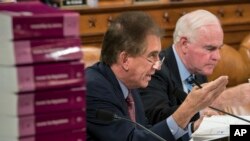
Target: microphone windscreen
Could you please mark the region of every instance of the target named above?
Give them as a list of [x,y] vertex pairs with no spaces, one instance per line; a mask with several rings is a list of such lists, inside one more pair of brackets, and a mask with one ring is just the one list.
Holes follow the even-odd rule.
[[104,121],[113,121],[114,119],[114,114],[112,112],[101,109],[98,109],[96,112],[96,118]]

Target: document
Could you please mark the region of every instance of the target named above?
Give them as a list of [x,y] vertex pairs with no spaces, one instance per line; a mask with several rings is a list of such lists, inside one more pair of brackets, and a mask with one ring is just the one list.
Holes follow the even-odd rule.
[[[230,132],[230,125],[245,125],[250,124],[250,123],[234,117],[226,115],[215,115],[217,116],[208,117],[204,117],[204,118],[198,129],[192,134],[192,141],[207,141],[225,137],[229,136]],[[240,116],[240,117],[245,119],[250,120],[250,116]]]

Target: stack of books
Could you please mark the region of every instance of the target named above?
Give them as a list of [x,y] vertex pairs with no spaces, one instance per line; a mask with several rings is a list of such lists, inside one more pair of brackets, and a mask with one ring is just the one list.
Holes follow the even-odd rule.
[[0,4],[0,40],[1,44],[0,49],[0,93],[1,97],[0,102],[0,139],[6,141],[84,141],[86,137],[86,109],[84,73],[84,64],[80,61],[83,55],[80,49],[81,43],[79,35],[79,14],[74,12],[64,11],[50,7],[39,2],[22,2],[18,3],[8,3]]

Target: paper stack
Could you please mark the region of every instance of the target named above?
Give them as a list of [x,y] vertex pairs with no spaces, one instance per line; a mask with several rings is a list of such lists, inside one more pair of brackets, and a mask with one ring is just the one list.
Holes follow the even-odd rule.
[[[204,118],[198,129],[192,134],[192,140],[195,141],[207,141],[221,138],[225,137],[229,137],[230,131],[229,132],[230,126],[231,125],[243,125],[250,124],[247,122],[234,117],[226,115],[215,115],[217,116],[208,117],[204,117]],[[240,116],[240,117],[245,119],[250,120],[250,116]]]
[[84,71],[84,64],[80,61],[83,57],[80,48],[81,44],[81,40],[79,36],[79,14],[72,12],[59,10],[38,2],[0,3],[0,39],[1,43],[0,52],[0,93],[1,97],[0,102],[0,138],[7,141],[84,141],[86,137],[86,113]]

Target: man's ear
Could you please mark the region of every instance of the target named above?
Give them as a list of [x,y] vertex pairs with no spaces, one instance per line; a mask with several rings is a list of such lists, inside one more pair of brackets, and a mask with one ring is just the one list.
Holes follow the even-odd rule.
[[129,67],[129,58],[127,52],[123,51],[119,54],[119,60],[118,58],[120,65],[121,63],[122,68],[126,71],[128,71]]
[[188,37],[181,37],[180,39],[181,49],[184,54],[186,54],[188,48],[188,44],[189,42],[187,38]]

